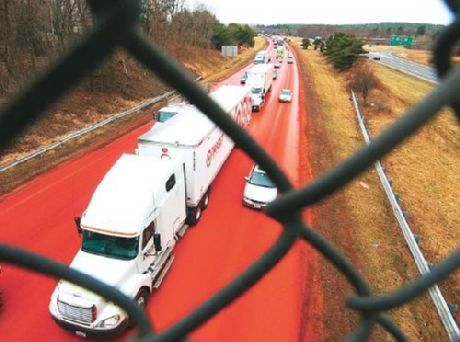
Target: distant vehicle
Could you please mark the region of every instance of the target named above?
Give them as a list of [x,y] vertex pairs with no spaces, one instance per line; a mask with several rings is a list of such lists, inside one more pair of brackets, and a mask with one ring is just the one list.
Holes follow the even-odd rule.
[[277,57],[281,57],[281,59],[284,55],[285,50],[283,46],[278,46],[276,50]]
[[271,89],[273,79],[273,75],[274,69],[273,64],[270,63],[266,64],[256,65],[247,71],[248,77],[246,81],[246,86],[250,88],[252,93],[253,105],[253,111],[260,111],[264,102],[265,96]]
[[281,67],[281,63],[278,61],[277,60],[274,64],[274,68],[277,69]]
[[380,60],[380,57],[378,56],[373,56],[372,59],[375,60]]
[[276,80],[277,78],[277,72],[278,71],[274,70],[273,75],[273,80]]
[[241,78],[240,81],[241,84],[245,84],[248,76],[247,73],[248,72],[244,72],[244,73]]
[[279,102],[291,102],[292,100],[292,91],[288,89],[282,89],[279,96]]
[[254,64],[265,64],[269,62],[270,60],[270,56],[268,50],[262,50],[258,52],[257,52],[254,58]]
[[293,62],[294,60],[292,55],[289,55],[287,59],[288,64],[293,64]]
[[264,170],[263,170],[256,164],[252,169],[249,175],[245,177],[246,183],[244,188],[243,197],[243,205],[257,209],[260,209],[264,207],[270,202],[276,199],[277,195],[277,190],[276,186],[270,179]]

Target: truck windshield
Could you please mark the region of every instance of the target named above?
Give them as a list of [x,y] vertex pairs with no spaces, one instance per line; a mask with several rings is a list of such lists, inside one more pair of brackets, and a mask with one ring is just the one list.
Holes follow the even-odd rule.
[[163,111],[159,111],[157,117],[157,121],[162,123],[168,120],[173,117],[173,116],[177,114],[176,112]]
[[83,229],[82,244],[82,251],[84,251],[92,254],[101,255],[109,258],[113,258],[125,260],[129,260],[133,259],[137,256],[139,247],[139,237],[131,238],[125,238],[102,234]]
[[248,182],[254,185],[270,188],[275,188],[276,186],[264,172],[253,172]]

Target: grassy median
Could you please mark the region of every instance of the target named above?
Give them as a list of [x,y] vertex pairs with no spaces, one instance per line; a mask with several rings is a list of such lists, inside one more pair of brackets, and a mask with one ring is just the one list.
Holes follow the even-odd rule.
[[[346,254],[366,278],[377,293],[385,293],[410,282],[418,276],[418,272],[375,171],[371,169],[358,177],[339,193],[330,197],[314,208],[316,228]],[[444,255],[459,245],[458,221],[453,211],[459,204],[458,187],[453,186],[460,183],[453,166],[458,164],[458,141],[454,137],[459,133],[451,116],[447,114],[423,129],[421,133],[396,150],[384,160],[395,189],[401,196],[404,209],[410,212],[410,223],[414,230],[423,234],[422,247],[428,260],[433,260],[433,254]],[[337,73],[326,63],[319,51],[298,49],[302,59],[308,118],[308,124],[305,131],[310,144],[310,156],[313,172],[316,177],[346,158],[363,145],[364,141],[359,130],[347,86],[350,76],[345,73]],[[381,67],[376,67],[374,72],[384,86],[372,93],[364,110],[371,127],[372,134],[377,134],[380,129],[394,121],[409,106],[430,90],[430,84]],[[324,294],[324,313],[323,324],[334,329],[326,329],[325,336],[328,341],[342,340],[356,326],[357,316],[343,306],[344,296],[351,293],[352,289],[338,272],[324,261],[321,274]],[[416,300],[390,312],[391,317],[398,323],[411,340],[446,340],[447,336],[429,296],[425,295]],[[452,300],[458,300],[458,278],[451,276],[451,286],[447,288]],[[380,328],[373,333],[373,341],[392,341],[391,337]],[[428,195],[437,191],[445,197]]]

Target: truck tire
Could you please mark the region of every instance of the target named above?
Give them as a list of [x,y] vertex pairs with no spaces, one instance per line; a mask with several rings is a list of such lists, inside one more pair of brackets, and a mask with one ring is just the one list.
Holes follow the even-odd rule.
[[[149,291],[145,288],[141,288],[136,296],[134,300],[135,300],[142,309],[145,310],[148,300],[149,295]],[[134,322],[133,322],[129,319],[128,327],[130,328],[134,327]]]
[[186,222],[188,224],[192,226],[196,225],[196,224],[199,220],[201,218],[201,214],[202,210],[201,203],[200,203],[195,207],[193,207],[189,208],[187,217]]
[[210,189],[209,188],[203,198],[202,203],[202,208],[203,210],[207,208],[209,204],[210,193]]
[[147,304],[149,295],[149,291],[147,289],[143,288],[142,288],[136,296],[135,299],[138,304],[138,305],[142,307],[144,310]]

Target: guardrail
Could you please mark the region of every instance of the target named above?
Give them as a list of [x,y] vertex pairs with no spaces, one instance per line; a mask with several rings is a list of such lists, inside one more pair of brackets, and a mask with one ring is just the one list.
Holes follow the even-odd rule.
[[71,140],[82,136],[96,129],[104,126],[121,118],[133,113],[137,112],[142,109],[158,102],[176,93],[175,91],[171,91],[161,95],[143,102],[140,104],[126,111],[121,112],[113,115],[95,124],[73,132],[63,137],[52,143],[38,149],[19,158],[12,162],[7,163],[4,165],[0,165],[0,172],[3,172],[24,162],[34,158],[43,154],[46,152],[56,148],[65,143]]
[[[391,185],[379,160],[374,164],[379,176],[381,183],[390,202],[394,214],[400,226],[407,244],[414,258],[420,273],[423,275],[430,273],[430,268],[421,251],[418,245],[416,237],[411,230],[403,212],[393,191]],[[439,315],[451,341],[460,341],[460,331],[450,311],[447,303],[438,286],[436,285],[428,289]],[[352,97],[358,122],[366,144],[370,144],[371,140],[367,129],[365,123],[364,117],[362,116],[358,101],[354,92],[352,91]]]

